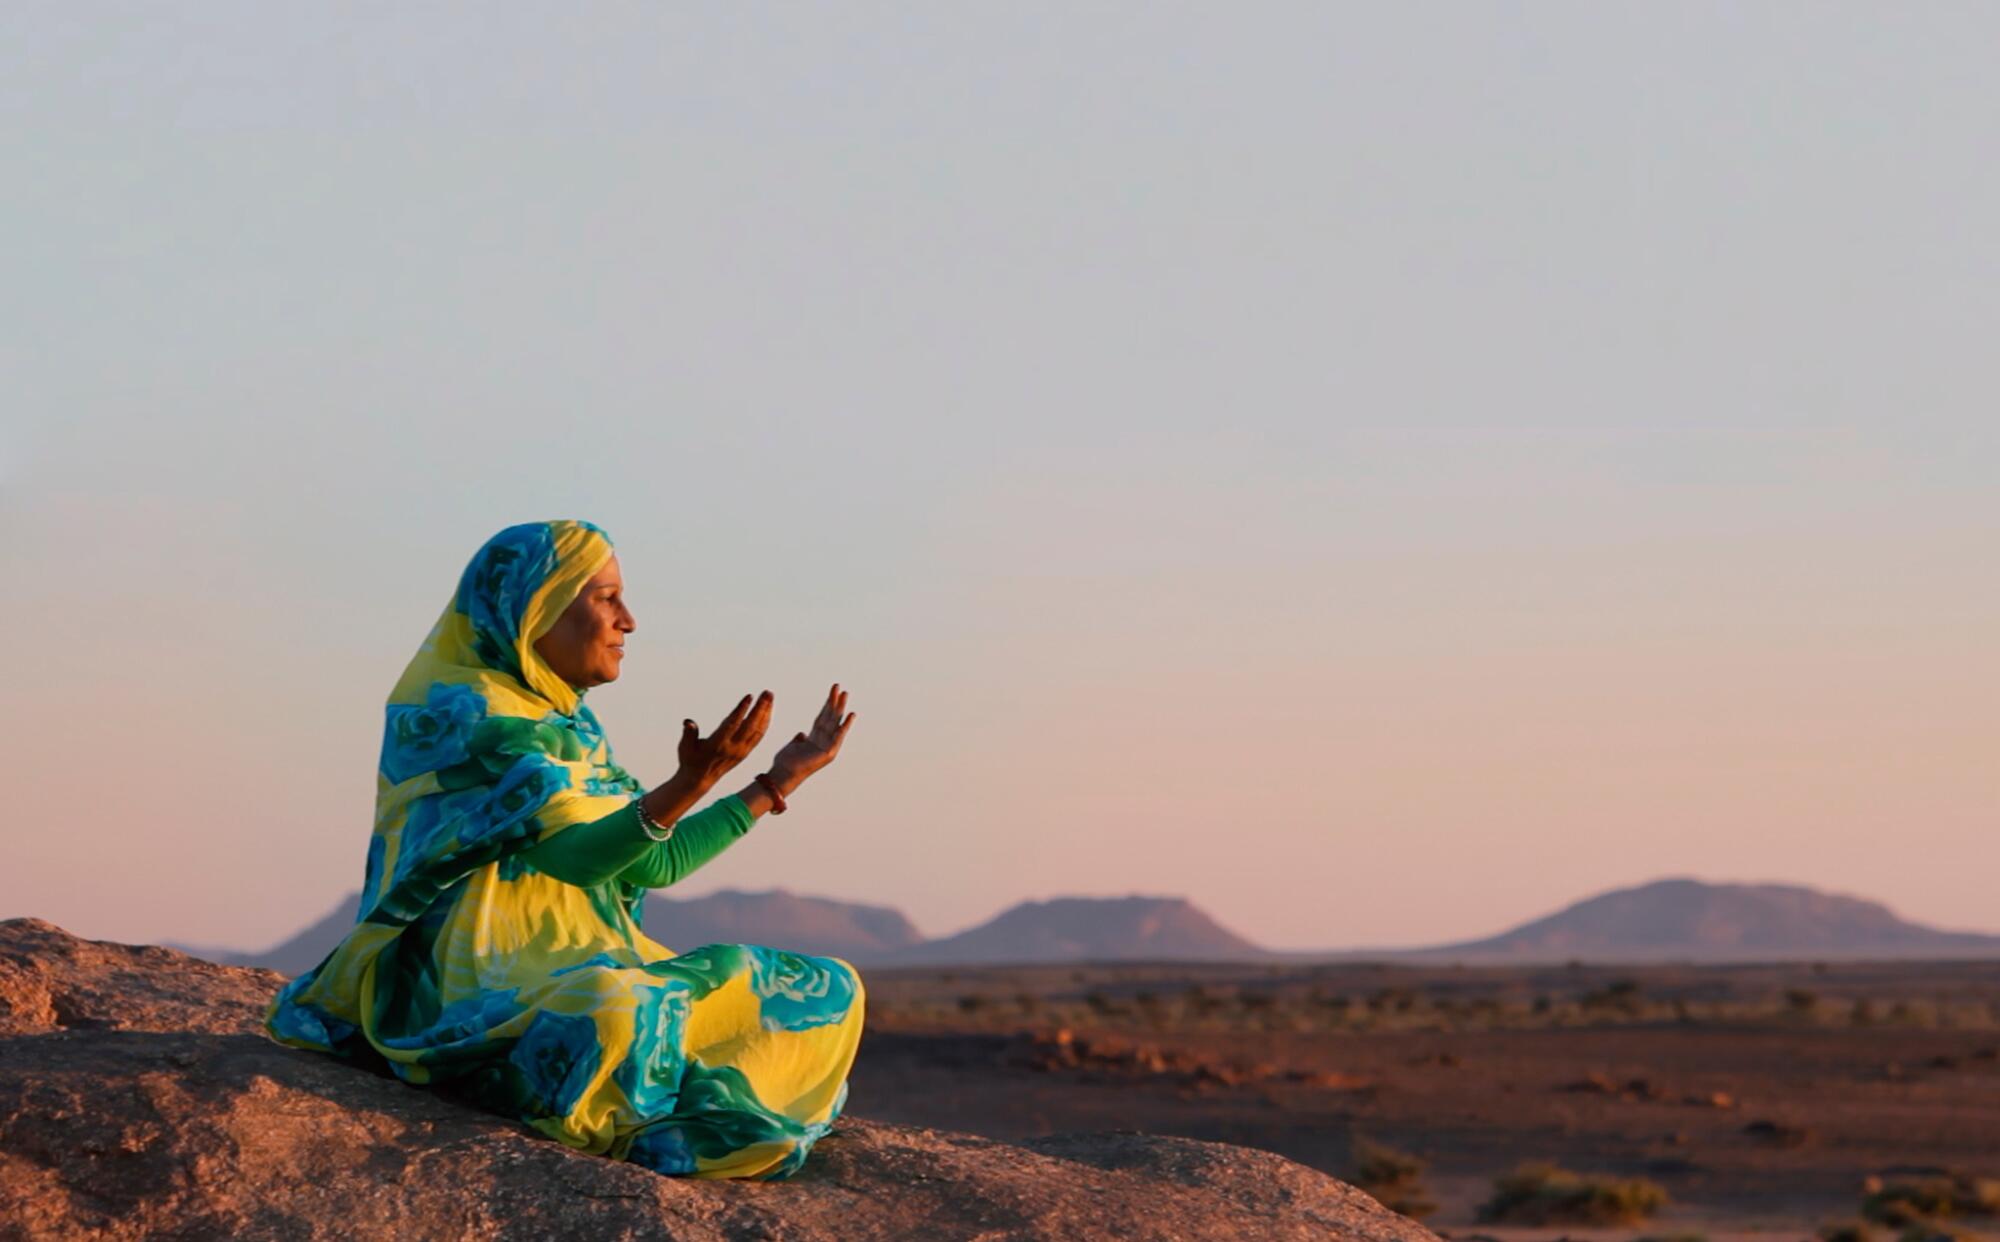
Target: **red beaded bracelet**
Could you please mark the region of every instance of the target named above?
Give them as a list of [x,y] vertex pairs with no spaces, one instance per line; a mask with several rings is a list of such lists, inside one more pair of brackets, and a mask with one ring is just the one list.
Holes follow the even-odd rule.
[[774,805],[771,814],[782,814],[787,808],[787,802],[779,791],[774,781],[768,773],[759,773],[754,778],[755,783],[762,787],[770,797]]

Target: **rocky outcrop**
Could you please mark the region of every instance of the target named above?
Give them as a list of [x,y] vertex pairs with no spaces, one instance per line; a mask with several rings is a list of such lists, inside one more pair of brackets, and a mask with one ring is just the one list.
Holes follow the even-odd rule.
[[836,1239],[1365,1239],[1369,1242],[1423,1242],[1435,1236],[1342,1183],[1266,1151],[1123,1132],[1059,1136],[1017,1144],[844,1117],[797,1177],[778,1183],[709,1182],[661,1177],[636,1166],[584,1155],[438,1094],[273,1043],[260,1032],[262,1004],[281,979],[270,972],[219,966],[167,949],[83,941],[37,919],[0,921],[0,1238],[485,1238]]
[[159,945],[134,946],[81,939],[46,921],[29,918],[0,921],[0,1037],[54,1031],[167,1031],[210,1034],[261,1032],[263,1009],[285,978],[271,971],[220,965]]

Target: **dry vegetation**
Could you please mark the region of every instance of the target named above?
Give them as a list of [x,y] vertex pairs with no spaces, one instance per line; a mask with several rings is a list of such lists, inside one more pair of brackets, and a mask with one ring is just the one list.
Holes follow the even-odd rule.
[[[1581,965],[1545,969],[1425,968],[1378,964],[1312,966],[1106,966],[991,968],[982,971],[910,970],[882,972],[871,996],[871,1020],[901,1027],[1004,1030],[1028,1026],[1100,1027],[1185,1033],[1533,1029],[1657,1024],[1882,1027],[1913,1030],[2000,1030],[2000,968],[1983,962],[1935,966],[1965,979],[1915,993],[1885,964],[1805,964],[1789,967],[1659,967],[1637,974]],[[1812,986],[1789,977],[1804,973]]]
[[1596,1226],[1633,1224],[1650,1218],[1669,1202],[1667,1192],[1656,1183],[1640,1178],[1624,1179],[1584,1175],[1546,1163],[1531,1163],[1495,1180],[1493,1196],[1480,1208],[1480,1219],[1487,1222],[1530,1225],[1570,1224]]
[[1510,1237],[1651,1225],[1650,1242],[1701,1242],[1696,1233],[1820,1233],[1825,1242],[1931,1242],[1956,1235],[2000,1237],[1999,1190],[1983,1176],[2000,1173],[2000,963],[1502,968],[1339,963],[1254,965],[1145,964],[878,970],[870,973],[870,1020],[855,1091],[876,1116],[1010,1137],[1122,1126],[1269,1148],[1357,1183],[1391,1208],[1462,1236],[1489,1227]]
[[1347,1171],[1346,1180],[1367,1192],[1389,1209],[1419,1220],[1435,1212],[1438,1206],[1431,1198],[1422,1181],[1428,1164],[1418,1157],[1359,1136],[1355,1136],[1352,1168]]

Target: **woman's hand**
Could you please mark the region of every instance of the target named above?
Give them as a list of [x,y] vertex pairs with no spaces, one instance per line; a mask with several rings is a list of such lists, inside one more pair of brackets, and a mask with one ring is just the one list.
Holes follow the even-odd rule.
[[748,694],[708,738],[700,737],[694,720],[685,721],[678,749],[682,775],[705,789],[749,756],[761,741],[768,727],[773,705],[773,694],[766,689],[753,700]]
[[772,779],[787,795],[808,777],[834,760],[847,733],[856,717],[852,712],[842,717],[848,695],[835,683],[810,732],[796,734],[775,756],[770,768]]

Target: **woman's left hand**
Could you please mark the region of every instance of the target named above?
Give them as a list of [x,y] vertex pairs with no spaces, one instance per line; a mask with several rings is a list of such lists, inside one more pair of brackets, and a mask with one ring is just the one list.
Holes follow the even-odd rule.
[[835,683],[810,732],[796,734],[775,756],[770,769],[773,780],[788,794],[808,777],[833,761],[856,717],[854,713],[843,715],[848,695]]

